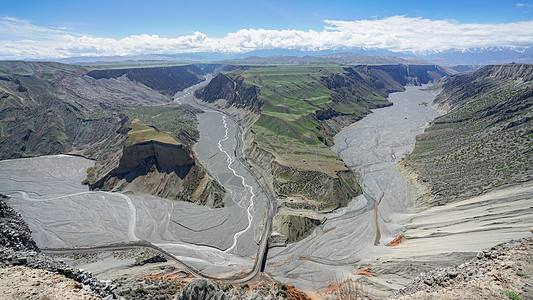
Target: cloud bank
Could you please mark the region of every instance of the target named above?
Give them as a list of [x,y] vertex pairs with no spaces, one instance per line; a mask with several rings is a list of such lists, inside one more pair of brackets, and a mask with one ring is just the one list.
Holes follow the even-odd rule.
[[91,36],[71,32],[63,28],[49,28],[36,26],[29,21],[6,17],[0,19],[0,59],[49,58],[60,58],[82,56],[116,56],[150,54],[175,54],[204,52],[243,53],[256,50],[280,48],[312,51],[323,50],[339,50],[353,48],[383,49],[395,52],[427,53],[455,49],[490,47],[529,47],[533,45],[533,21],[493,24],[463,24],[453,20],[435,20],[402,16],[393,16],[388,18],[367,20],[347,21],[325,20],[325,25],[322,31],[243,29],[220,38],[210,37],[200,32],[189,35],[170,38],[144,34],[131,36],[118,39]]

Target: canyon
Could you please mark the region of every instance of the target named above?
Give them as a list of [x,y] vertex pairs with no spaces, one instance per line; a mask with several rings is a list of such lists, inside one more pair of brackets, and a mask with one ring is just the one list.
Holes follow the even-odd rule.
[[[473,256],[475,252],[510,239],[526,237],[533,222],[529,205],[533,192],[531,188],[531,107],[532,69],[530,65],[489,66],[473,72],[459,73],[434,65],[346,65],[340,64],[264,65],[204,64],[180,66],[121,68],[77,66],[46,63],[1,62],[1,77],[0,146],[2,150],[0,193],[10,195],[9,202],[28,223],[39,248],[88,246],[122,242],[147,241],[200,273],[226,280],[257,282],[269,278],[291,284],[319,298],[335,280],[342,281],[358,280],[370,286],[374,297],[386,297],[416,277],[421,270],[452,266]],[[91,262],[59,256],[106,279],[116,279],[117,273],[133,275],[129,261],[101,254]]]

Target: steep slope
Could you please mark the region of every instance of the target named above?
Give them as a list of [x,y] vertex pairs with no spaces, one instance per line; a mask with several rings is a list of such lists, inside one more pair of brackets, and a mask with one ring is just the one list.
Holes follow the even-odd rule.
[[[346,205],[354,197],[362,192],[355,178],[338,155],[329,148],[333,143],[333,137],[342,127],[352,123],[371,113],[371,109],[392,105],[386,100],[389,93],[404,90],[402,84],[415,84],[426,83],[430,80],[440,78],[435,66],[416,66],[418,73],[409,77],[407,71],[411,66],[350,66],[312,65],[268,66],[260,68],[239,69],[219,74],[203,89],[196,92],[196,97],[221,108],[238,118],[244,129],[244,151],[246,160],[264,183],[271,188],[283,208],[278,219],[287,221],[275,223],[275,230],[287,234],[287,228],[299,228],[302,232],[288,234],[296,240],[313,231],[300,224],[317,226],[316,218],[312,212],[292,216],[290,209],[321,211],[329,211]],[[297,219],[297,225],[290,221]]]
[[148,87],[158,91],[165,95],[172,96],[177,92],[202,81],[204,79],[199,76],[206,73],[196,65],[185,65],[183,66],[160,67],[148,68],[127,68],[115,69],[93,70],[87,73],[87,75],[93,78],[98,79],[107,78],[105,79],[118,78],[124,76],[131,80],[142,84]]
[[434,205],[464,199],[498,187],[533,180],[533,65],[500,65],[485,67],[476,71],[447,77],[440,85],[441,90],[435,100],[435,104],[448,110],[446,114],[436,119],[426,131],[417,138],[416,147],[407,162],[419,172],[421,181],[428,183],[435,198]]
[[83,155],[93,159],[104,158],[106,153],[110,153],[119,149],[125,132],[125,116],[112,109],[122,105],[160,104],[168,102],[167,98],[153,90],[128,80],[96,80],[83,75],[87,72],[79,67],[54,63],[31,63],[15,62],[0,62],[0,159],[67,153],[73,153]]

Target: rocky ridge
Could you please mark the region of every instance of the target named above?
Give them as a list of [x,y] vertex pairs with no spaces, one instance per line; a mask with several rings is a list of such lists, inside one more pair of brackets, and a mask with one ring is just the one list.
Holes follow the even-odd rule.
[[390,296],[394,298],[405,299],[462,299],[466,296],[478,299],[502,299],[506,298],[517,299],[533,299],[533,237],[529,237],[518,240],[514,240],[496,245],[477,254],[475,259],[464,263],[456,267],[444,268],[422,273],[410,283]]
[[8,247],[16,251],[39,251],[39,249],[31,237],[31,232],[28,226],[21,216],[5,202],[9,197],[0,194],[0,246],[4,247]]

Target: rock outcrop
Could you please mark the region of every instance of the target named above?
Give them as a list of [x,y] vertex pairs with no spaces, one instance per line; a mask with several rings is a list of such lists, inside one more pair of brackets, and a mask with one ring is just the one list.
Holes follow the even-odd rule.
[[475,259],[461,264],[456,267],[438,269],[422,273],[414,280],[397,292],[393,293],[393,297],[401,299],[463,299],[466,295],[473,299],[533,299],[532,279],[533,267],[533,238],[529,237],[519,240],[514,240],[500,244],[485,250],[477,254]]
[[209,206],[214,208],[223,207],[224,189],[196,163],[189,149],[184,145],[169,144],[151,140],[125,147],[118,156],[101,165],[97,165],[93,178],[89,179],[89,187],[93,190],[132,192],[138,194],[148,194],[168,199],[186,201]]
[[255,286],[242,285],[238,287],[223,285],[223,286],[211,281],[203,279],[195,279],[186,285],[181,294],[176,297],[180,300],[205,299],[217,300],[232,299],[249,299],[253,300],[274,299],[292,299],[309,300],[310,298],[304,293],[298,290],[292,286],[277,282],[271,285]]
[[0,194],[0,246],[7,247],[16,251],[39,251],[39,249],[31,236],[31,231],[26,223],[22,218],[20,214],[13,210],[5,201],[9,198]]
[[228,299],[224,293],[216,283],[203,279],[195,279],[188,284],[184,289],[181,295],[180,300],[191,300],[200,299],[219,300]]
[[285,214],[281,213],[276,215],[273,221],[273,229],[277,232],[283,235],[288,243],[291,243],[299,241],[306,237],[314,231],[314,229],[325,221],[325,217],[318,216],[309,214],[310,215],[300,214]]

